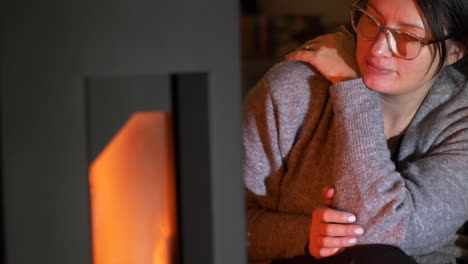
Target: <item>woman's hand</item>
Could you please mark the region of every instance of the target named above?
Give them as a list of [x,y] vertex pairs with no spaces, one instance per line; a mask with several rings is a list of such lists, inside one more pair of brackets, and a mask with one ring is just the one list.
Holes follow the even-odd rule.
[[307,62],[313,66],[327,79],[334,84],[343,81],[357,78],[360,76],[355,55],[355,41],[353,35],[343,26],[340,27],[341,32],[330,34],[320,36],[307,42],[300,48],[286,56],[286,60],[291,60]]
[[[365,232],[362,227],[358,225],[352,225],[356,220],[356,216],[350,213],[336,210],[327,207],[315,209],[312,215],[312,222],[309,237],[309,253],[317,259],[334,255],[342,251],[347,247],[355,245],[357,242],[357,238]],[[326,206],[331,206],[335,190],[332,188],[325,188],[323,194]]]

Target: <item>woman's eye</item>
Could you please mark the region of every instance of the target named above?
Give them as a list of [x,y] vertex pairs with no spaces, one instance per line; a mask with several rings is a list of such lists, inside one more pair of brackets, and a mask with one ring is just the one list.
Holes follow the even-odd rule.
[[399,38],[400,41],[411,42],[419,42],[419,39],[415,36],[405,33],[400,33],[398,38]]

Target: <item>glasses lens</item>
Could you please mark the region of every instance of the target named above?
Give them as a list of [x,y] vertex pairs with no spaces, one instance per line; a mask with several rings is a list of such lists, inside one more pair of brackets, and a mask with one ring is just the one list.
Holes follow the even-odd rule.
[[421,45],[418,39],[414,36],[410,34],[396,30],[389,30],[389,35],[390,37],[388,42],[391,49],[395,54],[403,58],[412,59],[416,57],[419,53]]
[[358,9],[354,9],[352,16],[352,25],[357,34],[367,40],[372,40],[376,39],[380,31],[379,26],[375,20],[368,15],[362,11]]
[[[421,43],[419,39],[415,36],[407,32],[402,31],[394,29],[387,29],[387,41],[390,49],[395,55],[405,59],[413,59],[418,56],[421,48]],[[353,8],[351,15],[351,20],[353,28],[360,37],[370,41],[376,40],[381,31],[379,22],[362,10],[358,8]]]

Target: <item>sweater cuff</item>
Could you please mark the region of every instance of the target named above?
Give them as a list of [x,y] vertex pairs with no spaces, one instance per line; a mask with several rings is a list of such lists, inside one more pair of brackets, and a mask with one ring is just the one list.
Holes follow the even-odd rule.
[[370,108],[380,108],[379,93],[368,88],[363,82],[362,78],[357,78],[359,79],[355,79],[337,83],[330,87],[330,94],[334,99],[335,107],[344,110],[366,110]]
[[[334,111],[337,115],[337,121],[339,133],[347,143],[354,145],[350,150],[354,152],[359,148],[371,148],[382,145],[386,147],[386,142],[383,124],[382,110],[379,93],[366,87],[362,78],[337,83],[330,87],[330,95],[332,99]],[[361,149],[361,153],[370,151],[373,149]],[[359,153],[353,153],[355,154],[359,156]]]

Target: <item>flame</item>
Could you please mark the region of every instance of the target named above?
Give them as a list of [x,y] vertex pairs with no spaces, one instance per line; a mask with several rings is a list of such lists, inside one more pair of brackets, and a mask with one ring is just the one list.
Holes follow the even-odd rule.
[[152,264],[175,263],[177,239],[174,159],[172,129],[172,117],[170,113],[152,112],[134,113],[90,167],[90,183],[92,222],[93,252],[93,264]]

